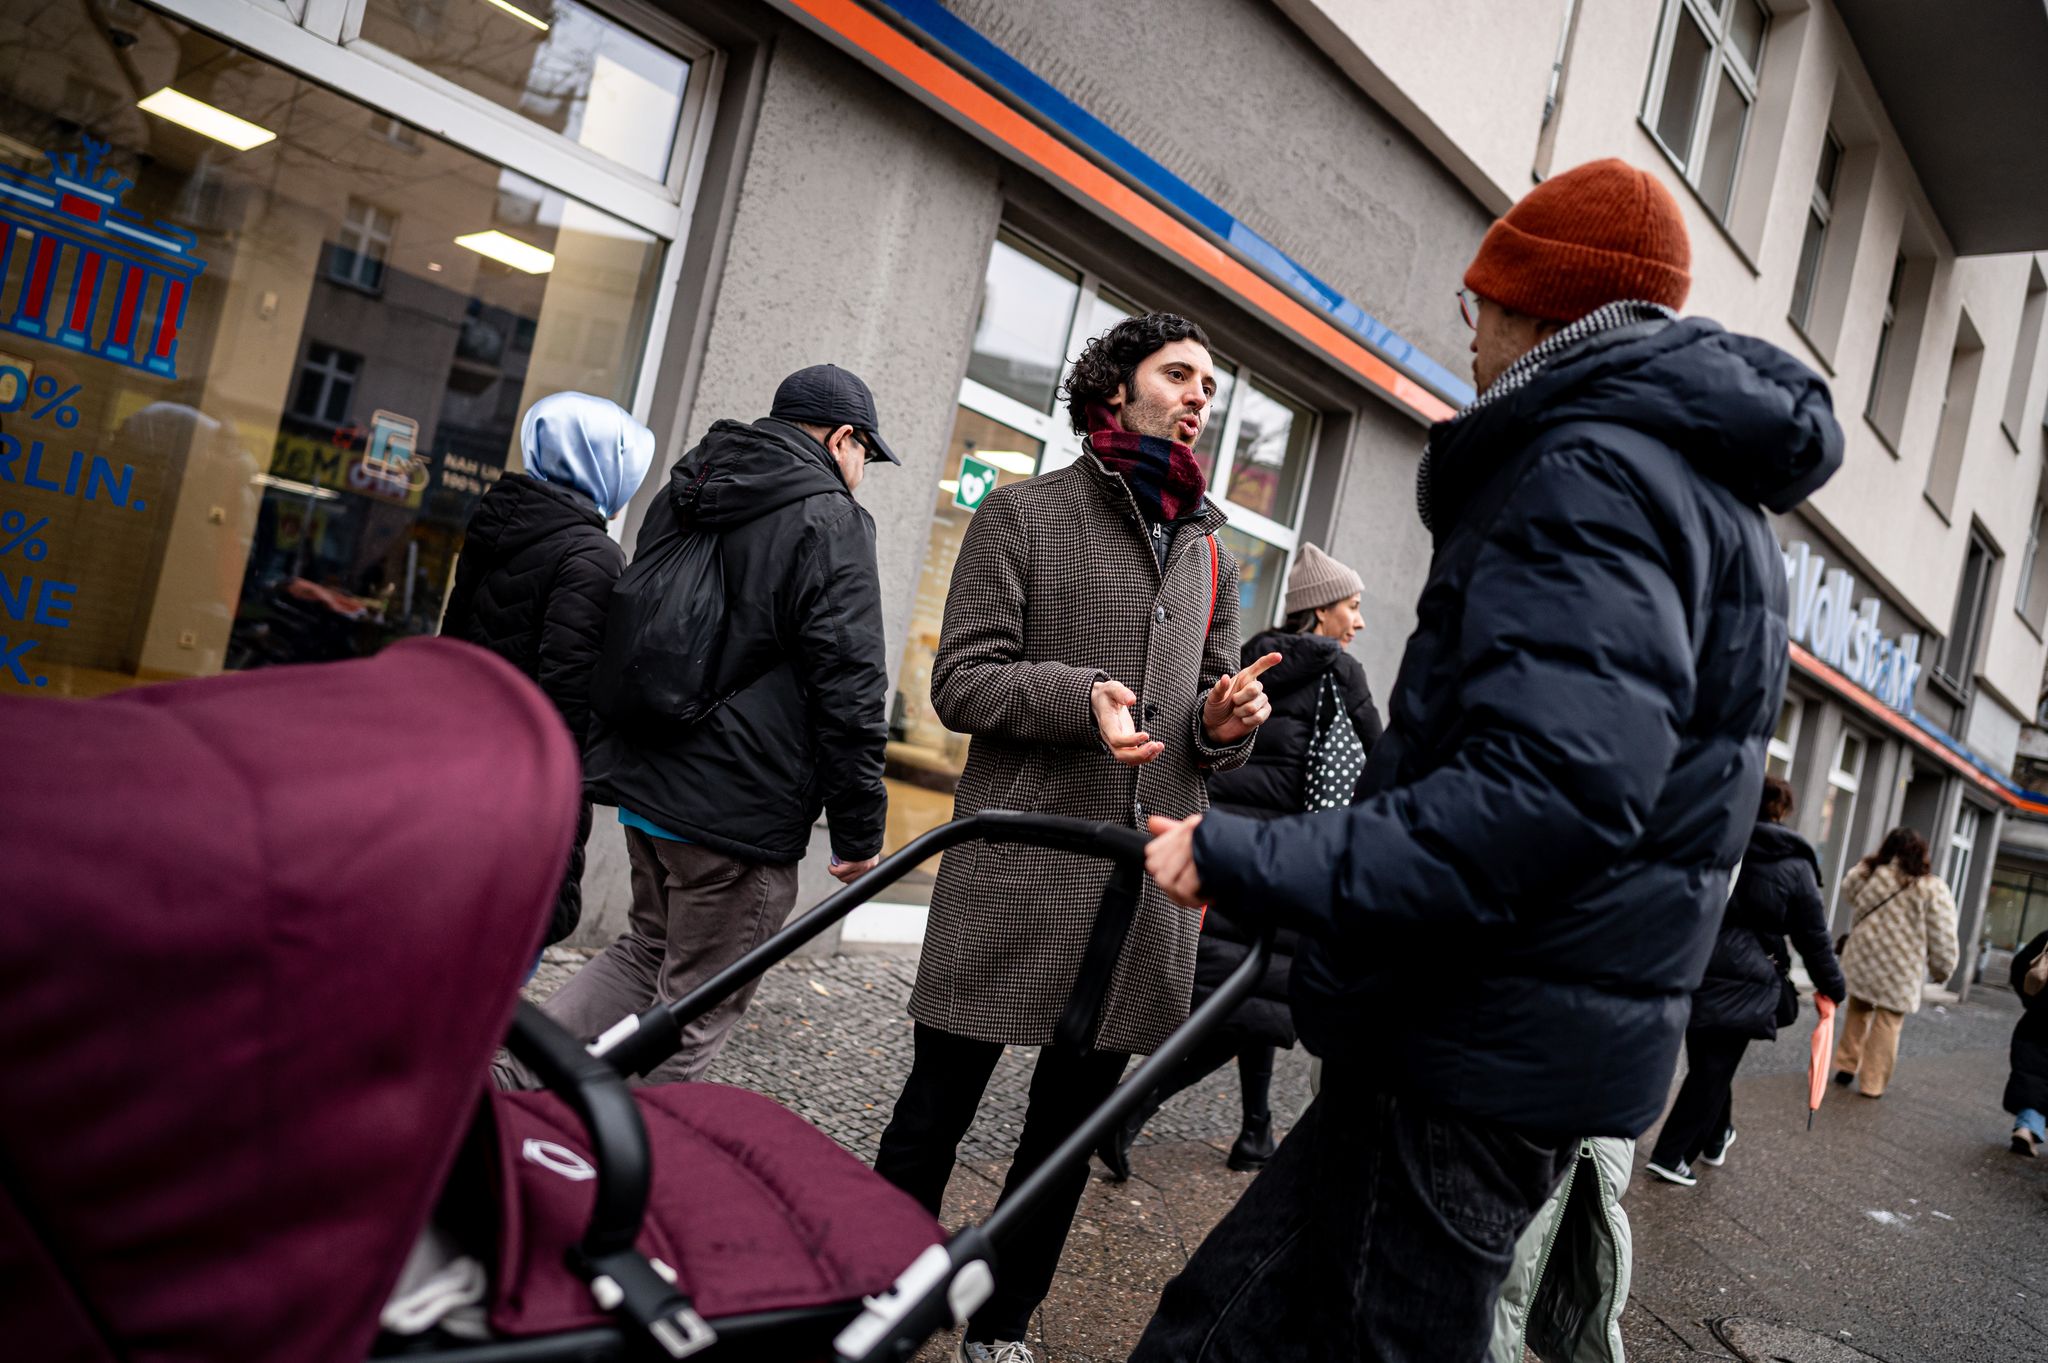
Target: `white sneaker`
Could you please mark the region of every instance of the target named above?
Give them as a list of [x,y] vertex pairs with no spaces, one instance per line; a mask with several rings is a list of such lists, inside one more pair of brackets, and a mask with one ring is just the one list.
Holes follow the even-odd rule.
[[959,1363],[1037,1363],[1036,1356],[1026,1344],[1020,1341],[999,1341],[988,1343],[963,1341],[959,1345],[956,1357]]
[[1668,1168],[1651,1161],[1646,1166],[1646,1172],[1664,1181],[1686,1187],[1692,1187],[1698,1182],[1698,1178],[1692,1171],[1688,1163],[1680,1162],[1674,1167]]
[[1736,1141],[1736,1131],[1732,1126],[1727,1129],[1719,1147],[1711,1153],[1704,1152],[1699,1156],[1700,1163],[1713,1167],[1720,1167],[1725,1164],[1728,1148]]

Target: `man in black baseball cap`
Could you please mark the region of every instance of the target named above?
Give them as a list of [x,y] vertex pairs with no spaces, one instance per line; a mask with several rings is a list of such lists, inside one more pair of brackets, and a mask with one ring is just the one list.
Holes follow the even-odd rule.
[[[681,731],[650,732],[595,716],[584,767],[591,797],[617,807],[631,859],[633,896],[628,932],[554,994],[546,1010],[585,1040],[656,1001],[679,999],[778,929],[796,902],[797,869],[820,811],[828,815],[833,875],[848,882],[876,864],[884,838],[888,688],[874,521],[853,496],[870,461],[900,462],[880,437],[874,399],[865,382],[826,363],[800,370],[779,384],[769,417],[750,423],[721,419],[677,464],[638,533],[635,560],[692,536],[716,535],[727,606],[718,631],[714,707]],[[649,1074],[650,1082],[697,1079],[710,1064],[751,999],[751,985],[686,1027],[680,1051]]]
[[865,448],[865,463],[880,458],[900,466],[901,461],[880,436],[873,393],[857,375],[830,363],[807,367],[788,376],[779,384],[770,412],[771,418],[796,424],[829,428],[824,443],[839,435],[838,427],[850,427]]

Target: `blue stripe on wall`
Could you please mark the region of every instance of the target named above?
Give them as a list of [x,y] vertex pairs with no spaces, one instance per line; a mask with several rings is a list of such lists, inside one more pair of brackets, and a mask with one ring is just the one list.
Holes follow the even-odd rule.
[[1237,219],[934,0],[868,0],[877,9],[890,11],[1081,145],[1252,262],[1336,324],[1349,331],[1455,405],[1462,406],[1474,397],[1472,386],[1433,359],[1413,343],[1298,264],[1282,250]]

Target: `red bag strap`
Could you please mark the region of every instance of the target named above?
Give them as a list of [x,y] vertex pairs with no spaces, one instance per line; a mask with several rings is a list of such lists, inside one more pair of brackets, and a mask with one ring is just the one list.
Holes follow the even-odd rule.
[[1212,533],[1207,536],[1212,569],[1212,590],[1208,621],[1205,627],[1205,639],[1212,630],[1220,584],[1220,557],[1216,535]]

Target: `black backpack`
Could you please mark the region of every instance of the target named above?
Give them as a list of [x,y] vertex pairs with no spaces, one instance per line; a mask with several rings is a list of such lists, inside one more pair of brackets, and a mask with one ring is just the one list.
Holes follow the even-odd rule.
[[592,685],[591,704],[598,715],[628,736],[655,743],[674,741],[729,697],[715,692],[725,634],[728,608],[719,533],[696,526],[692,513],[696,495],[710,469],[705,467],[687,491],[675,497],[675,526],[635,556],[617,583],[610,598],[600,661]]

